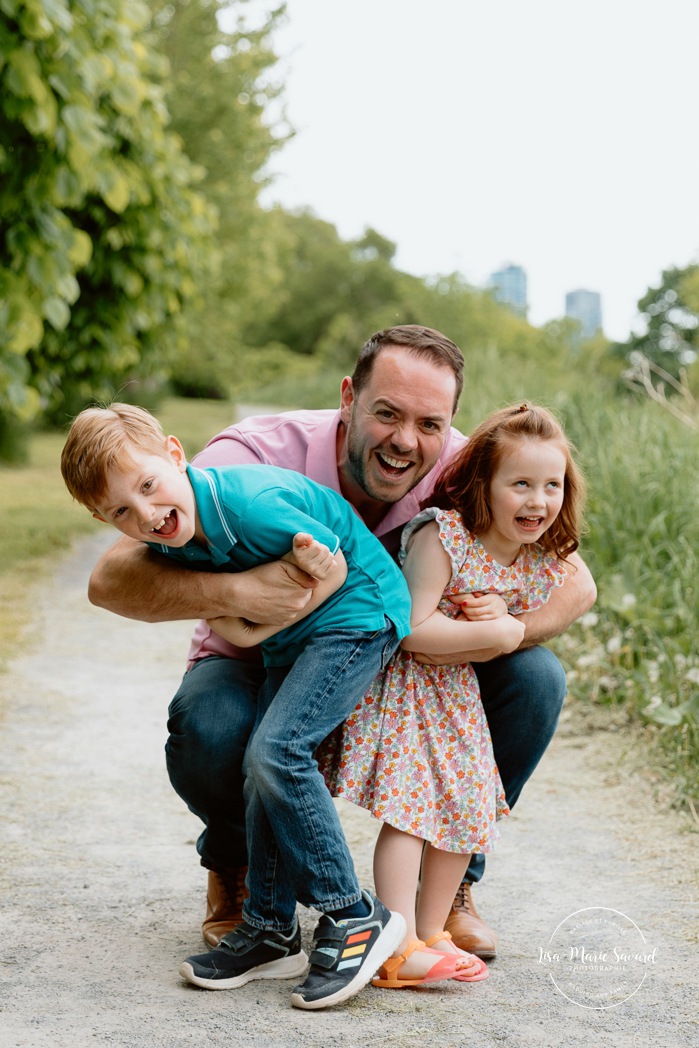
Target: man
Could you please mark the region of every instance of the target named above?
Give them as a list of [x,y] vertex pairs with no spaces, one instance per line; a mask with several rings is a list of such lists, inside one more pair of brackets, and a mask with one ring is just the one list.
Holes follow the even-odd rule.
[[[362,348],[353,375],[342,380],[340,411],[303,411],[251,418],[220,433],[194,461],[200,466],[265,462],[291,468],[342,493],[393,556],[397,554],[401,530],[430,495],[436,476],[466,438],[451,427],[463,385],[463,356],[454,343],[433,329],[408,324],[376,333]],[[173,787],[205,825],[196,847],[209,874],[204,939],[212,947],[241,920],[246,858],[241,762],[254,720],[262,667],[233,649],[200,623],[193,639],[188,670],[170,708],[167,765]],[[559,634],[595,602],[595,584],[581,558],[571,557],[578,569],[541,609],[524,615],[526,630],[522,650],[506,656],[490,651],[434,661],[479,661],[476,667],[496,759],[511,808],[553,736],[565,693],[565,674],[553,653],[537,645]],[[150,621],[240,615],[252,621],[289,625],[304,607],[314,582],[287,562],[276,562],[236,574],[195,573],[157,562],[142,544],[123,538],[103,556],[93,572],[88,593],[92,602],[124,616]],[[487,960],[496,956],[497,936],[478,915],[471,896],[471,884],[481,878],[486,860],[474,856],[446,926],[459,947]]]

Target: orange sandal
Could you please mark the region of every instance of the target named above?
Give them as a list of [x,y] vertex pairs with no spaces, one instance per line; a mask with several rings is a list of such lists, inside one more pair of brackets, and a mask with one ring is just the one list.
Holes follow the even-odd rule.
[[[448,955],[429,948],[420,940],[411,940],[402,954],[396,957],[390,957],[379,967],[377,976],[373,978],[372,985],[387,988],[401,988],[407,986],[413,986],[436,981],[451,979],[458,977],[459,970],[456,966],[463,959],[455,955]],[[429,971],[422,978],[408,979],[402,979],[398,977],[399,971],[410,955],[417,950],[434,954],[436,959]]]
[[[453,978],[459,981],[468,982],[472,982],[481,981],[489,977],[490,972],[485,962],[476,956],[465,951],[460,951],[458,955],[454,955],[457,959],[461,958],[470,961],[469,967],[464,969],[459,970],[454,974]],[[430,947],[437,942],[445,940],[453,940],[451,935],[448,931],[444,931],[429,938],[426,942],[425,946]]]

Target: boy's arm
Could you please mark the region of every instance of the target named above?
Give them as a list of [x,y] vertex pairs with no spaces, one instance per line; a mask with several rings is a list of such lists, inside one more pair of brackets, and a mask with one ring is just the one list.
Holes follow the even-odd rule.
[[[248,647],[258,645],[282,630],[284,626],[256,623],[243,618],[230,616],[219,616],[206,619],[209,627],[229,642],[240,647]],[[333,558],[333,564],[326,569],[324,578],[319,580],[303,610],[297,616],[295,621],[300,621],[317,608],[343,585],[347,576],[347,565],[342,551],[338,550]]]
[[93,604],[125,617],[143,621],[154,622],[236,615],[258,622],[269,622],[281,629],[293,623],[309,602],[317,581],[288,561],[275,561],[238,573],[199,572],[180,565],[151,550],[143,543],[123,537],[102,555],[89,578],[88,597]]

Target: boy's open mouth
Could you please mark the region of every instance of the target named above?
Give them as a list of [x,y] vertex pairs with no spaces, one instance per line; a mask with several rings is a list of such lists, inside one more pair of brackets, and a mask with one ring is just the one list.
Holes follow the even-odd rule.
[[176,532],[178,523],[177,516],[177,511],[173,508],[152,530],[152,532],[162,538],[167,538]]

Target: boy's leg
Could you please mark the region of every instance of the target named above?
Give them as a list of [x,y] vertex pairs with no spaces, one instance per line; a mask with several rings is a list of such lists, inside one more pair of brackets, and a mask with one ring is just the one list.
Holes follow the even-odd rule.
[[202,930],[205,941],[213,947],[242,920],[241,907],[247,861],[243,792],[242,763],[246,745],[256,716],[257,696],[264,677],[263,666],[230,659],[212,656],[196,663],[186,674],[170,706],[169,737],[165,747],[168,772],[174,789],[205,825],[197,843],[202,863],[209,871],[206,914]]
[[349,714],[396,648],[395,631],[390,628],[369,635],[343,629],[314,636],[292,667],[267,669],[268,678],[259,696],[259,720],[249,744],[245,760],[245,789],[250,867],[249,880],[250,896],[245,905],[245,918],[253,925],[287,931],[293,926],[297,901],[325,912],[337,911],[359,901],[362,895],[334,803],[313,756],[319,744]]
[[[500,657],[488,663],[474,664],[493,745],[495,758],[510,808],[514,806],[523,788],[538,764],[554,734],[566,694],[565,671],[556,657],[549,649],[537,646]],[[482,878],[485,867],[485,855],[474,853],[446,926],[458,946],[487,960],[495,957],[498,937],[479,916],[471,896],[471,885]]]
[[337,911],[361,901],[367,916],[339,920],[323,915],[316,930],[315,946],[307,979],[292,995],[293,1005],[313,1010],[337,1004],[359,992],[402,937],[405,924],[401,915],[390,913],[378,900],[359,890],[350,853],[333,803],[313,756],[316,747],[351,710],[377,674],[384,667],[397,644],[393,627],[366,636],[343,630],[316,636],[290,671],[272,671],[260,697],[260,718],[245,759],[250,874],[250,896],[245,905],[245,922],[211,954],[186,959],[180,971],[187,980],[212,988],[240,985],[251,978],[275,977],[282,966],[295,965],[301,956],[295,912],[296,899],[323,910]]

